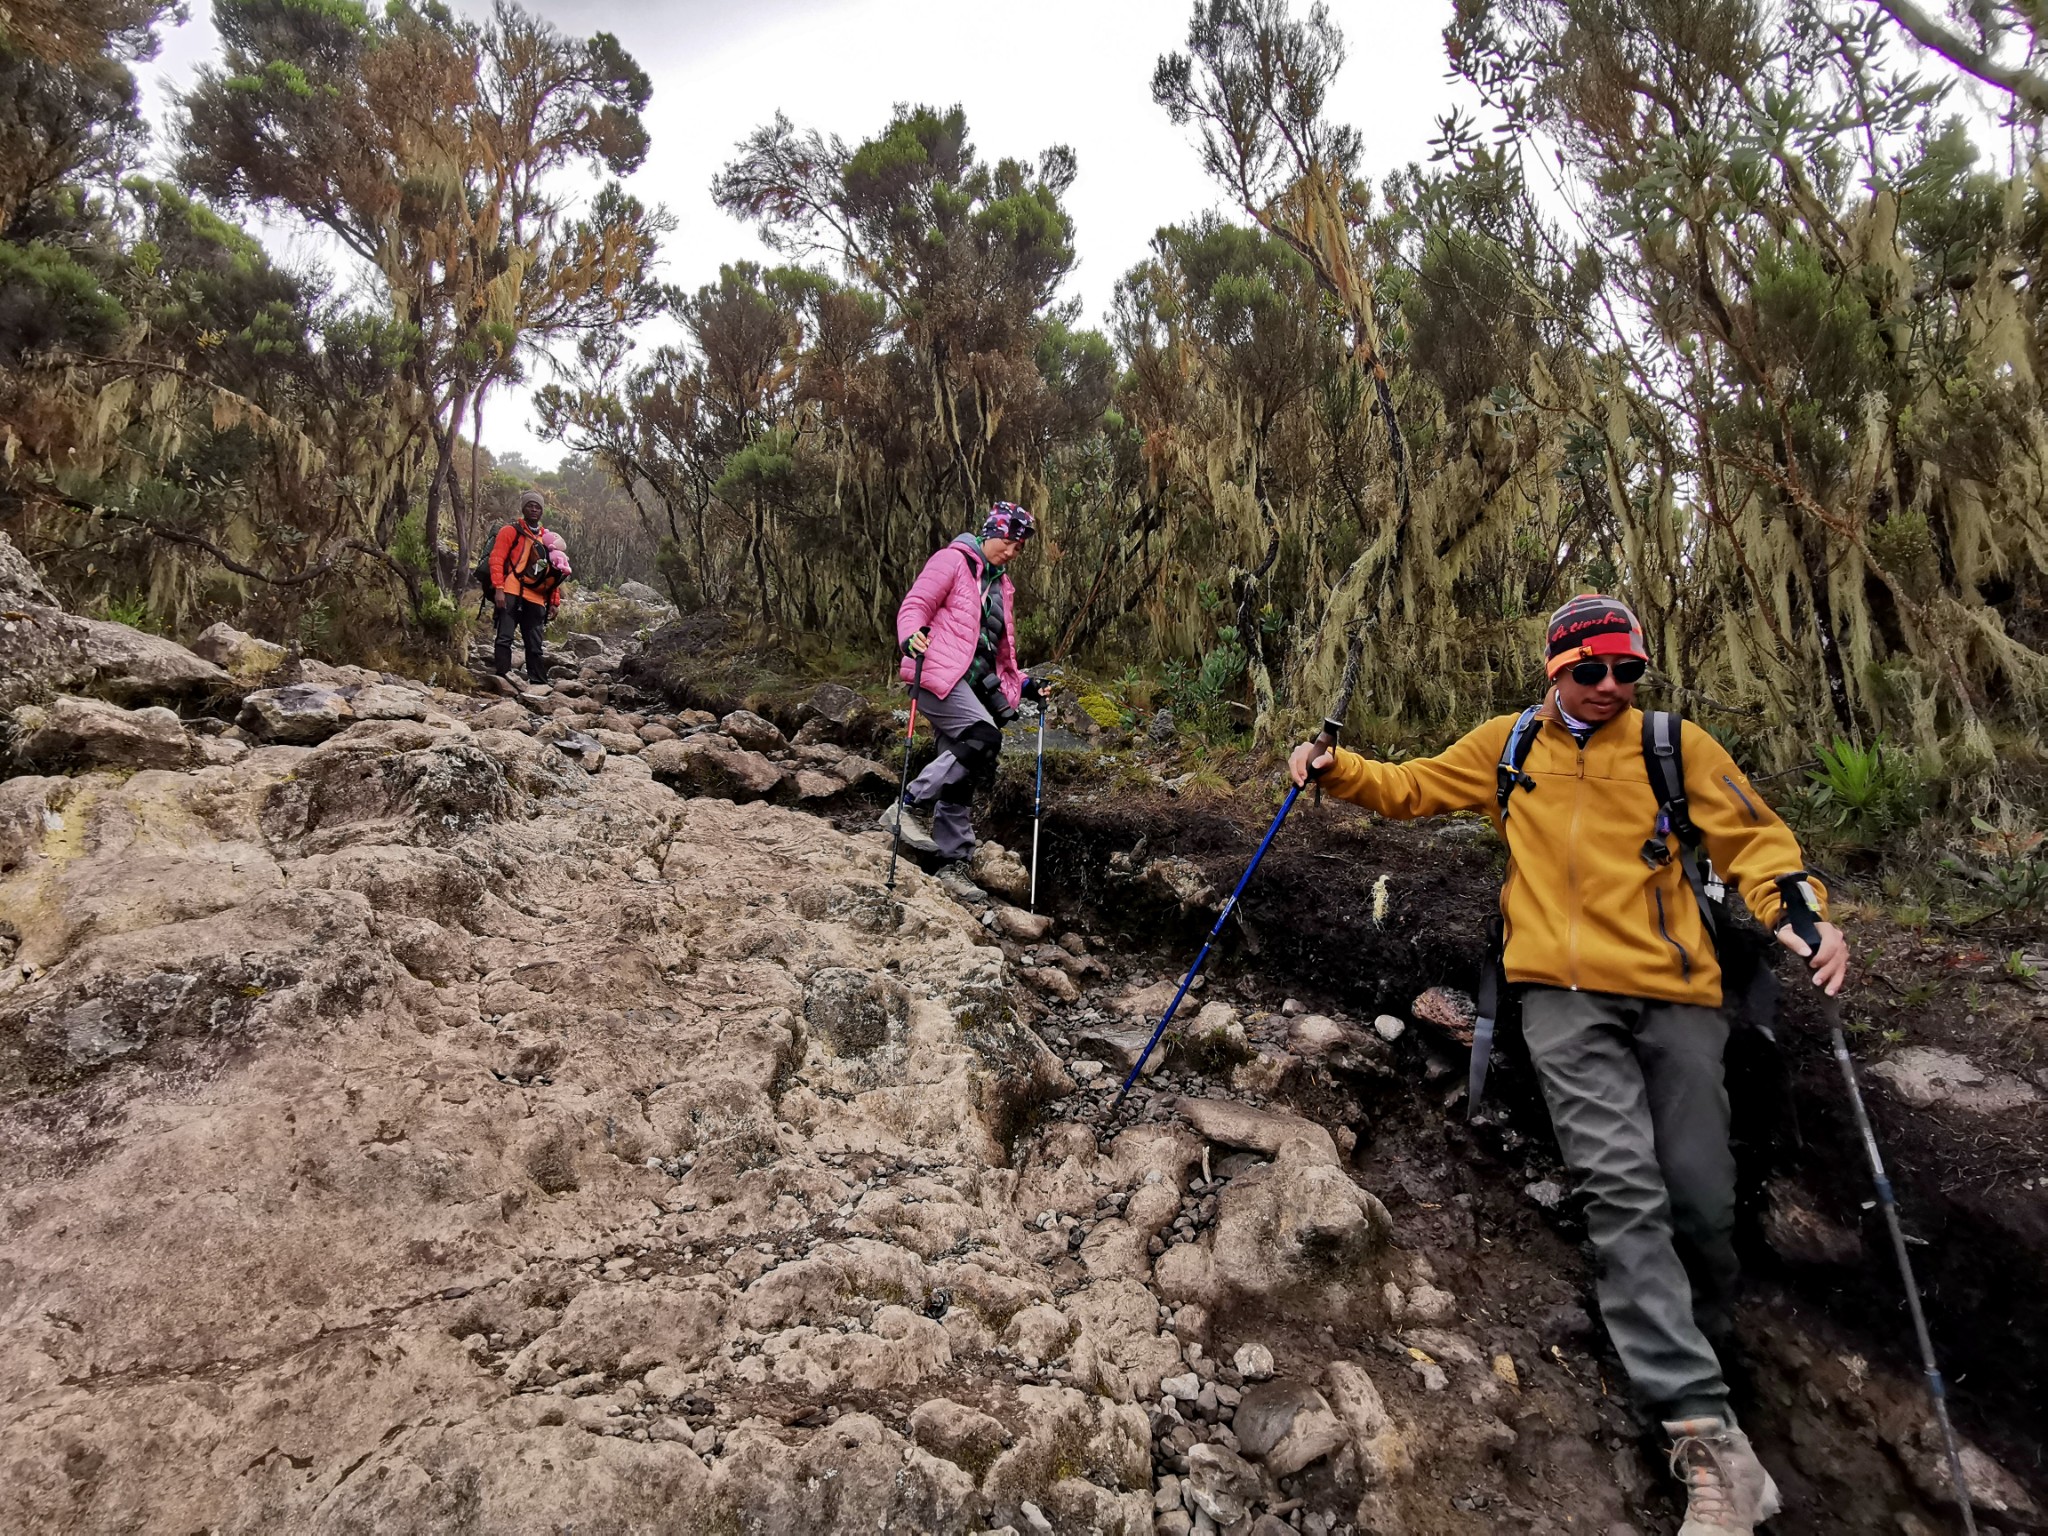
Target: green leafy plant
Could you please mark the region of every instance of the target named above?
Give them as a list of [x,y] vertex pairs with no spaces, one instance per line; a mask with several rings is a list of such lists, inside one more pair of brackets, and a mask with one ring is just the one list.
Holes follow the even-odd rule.
[[108,620],[137,629],[153,629],[147,598],[140,593],[125,597],[109,596],[105,601],[105,615]]
[[1997,824],[1980,817],[1971,818],[1978,836],[1969,842],[1974,859],[1967,864],[1954,854],[1941,860],[1945,868],[1964,874],[1987,892],[1994,910],[2012,911],[2035,908],[2048,901],[2048,834],[2019,822],[2008,811]]
[[1808,803],[1818,819],[1859,846],[1869,847],[1919,824],[1925,810],[1925,785],[1911,757],[1878,741],[1866,748],[1839,737],[1832,744],[1816,748],[1820,766],[1808,772],[1812,787]]

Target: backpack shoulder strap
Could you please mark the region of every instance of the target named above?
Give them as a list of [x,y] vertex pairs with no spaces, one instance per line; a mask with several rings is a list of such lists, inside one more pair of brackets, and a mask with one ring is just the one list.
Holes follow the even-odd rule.
[[1535,782],[1523,769],[1540,725],[1538,704],[1524,709],[1515,721],[1506,740],[1497,768],[1496,805],[1504,822],[1509,812],[1509,803],[1513,790],[1519,787],[1533,792]]
[[1690,816],[1684,778],[1681,717],[1670,711],[1645,711],[1643,719],[1643,752],[1650,785],[1659,805],[1659,822],[1644,847],[1645,861],[1654,863],[1653,848],[1667,860],[1669,855],[1664,839],[1667,832],[1679,838],[1678,859],[1701,912],[1709,938],[1718,940],[1719,925],[1713,900],[1709,896],[1697,853],[1703,838]]
[[1702,839],[1689,814],[1689,800],[1685,788],[1682,737],[1683,721],[1677,714],[1667,711],[1645,711],[1643,717],[1643,752],[1650,783],[1660,808],[1669,820],[1670,829],[1688,849],[1697,847]]

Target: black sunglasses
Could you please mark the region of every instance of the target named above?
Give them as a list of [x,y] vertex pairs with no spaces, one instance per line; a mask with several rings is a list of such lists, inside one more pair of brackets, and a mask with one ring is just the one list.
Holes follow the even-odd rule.
[[[1577,663],[1569,669],[1574,682],[1583,687],[1597,686],[1608,674],[1609,663],[1597,659]],[[1648,662],[1639,658],[1625,658],[1612,663],[1612,670],[1616,683],[1629,686],[1639,681],[1647,670]]]

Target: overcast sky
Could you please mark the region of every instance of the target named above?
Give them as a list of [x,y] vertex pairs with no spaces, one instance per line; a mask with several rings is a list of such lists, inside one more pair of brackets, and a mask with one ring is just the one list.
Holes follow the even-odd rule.
[[[712,205],[708,186],[742,137],[781,110],[801,129],[816,128],[857,141],[880,130],[899,101],[964,106],[974,142],[984,158],[1035,158],[1048,144],[1064,142],[1077,152],[1078,176],[1067,203],[1075,220],[1079,262],[1066,294],[1080,297],[1087,323],[1102,322],[1117,278],[1144,255],[1156,228],[1220,205],[1191,141],[1150,99],[1149,81],[1157,56],[1182,44],[1191,0],[665,0],[624,5],[593,0],[527,0],[530,7],[573,34],[612,29],[653,79],[649,159],[630,185],[645,202],[665,204],[680,222],[665,248],[663,277],[689,288],[715,280],[720,263],[767,255],[753,232]],[[1449,0],[1334,0],[1350,53],[1332,108],[1365,134],[1367,171],[1374,179],[1425,156],[1436,118],[1454,102],[1438,35],[1450,12]],[[218,48],[208,4],[199,0],[193,21],[168,33],[161,56],[142,72],[161,147],[171,97]],[[526,398],[504,395],[486,409],[485,446],[552,465],[562,450],[536,438]],[[262,231],[288,257],[332,260],[327,245],[279,227]],[[478,0],[456,0],[458,10],[482,13]]]

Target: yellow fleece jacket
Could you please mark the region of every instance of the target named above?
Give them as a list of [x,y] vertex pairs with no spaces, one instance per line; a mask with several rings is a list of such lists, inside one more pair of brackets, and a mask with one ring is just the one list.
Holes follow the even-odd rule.
[[[1509,981],[1717,1007],[1721,1001],[1721,973],[1701,915],[1676,856],[1654,869],[1641,856],[1658,811],[1642,749],[1642,713],[1633,707],[1595,731],[1582,749],[1558,716],[1554,694],[1546,703],[1524,769],[1536,786],[1514,790],[1504,828],[1511,860],[1500,900],[1506,929],[1505,971]],[[1766,928],[1775,928],[1783,909],[1775,878],[1804,868],[1796,837],[1764,802],[1722,746],[1702,728],[1686,723],[1681,745],[1690,815],[1718,872]],[[1481,725],[1437,756],[1394,765],[1340,749],[1320,780],[1324,790],[1390,818],[1407,819],[1460,811],[1484,811],[1501,827],[1496,800],[1496,768],[1516,717],[1504,714]],[[1814,880],[1815,898],[1825,911],[1825,890]]]

